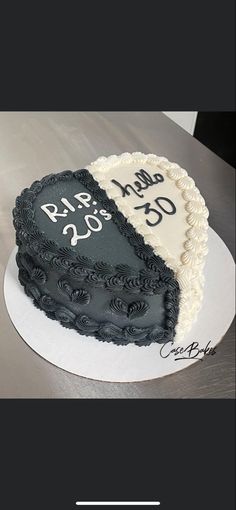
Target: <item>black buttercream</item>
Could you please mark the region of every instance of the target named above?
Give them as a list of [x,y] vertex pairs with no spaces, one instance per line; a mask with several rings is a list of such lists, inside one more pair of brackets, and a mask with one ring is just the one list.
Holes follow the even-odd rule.
[[[64,326],[73,328],[82,334],[93,336],[102,341],[111,341],[120,345],[131,343],[138,345],[148,345],[153,342],[166,342],[174,337],[179,307],[179,287],[173,273],[159,256],[155,255],[152,248],[146,245],[142,237],[118,210],[114,201],[108,198],[105,193],[87,170],[78,170],[74,172],[67,171],[45,177],[40,181],[35,181],[30,188],[25,189],[16,200],[16,205],[13,211],[16,242],[19,248],[17,256],[17,261],[19,268],[19,279],[25,290],[26,294],[32,298],[35,306],[45,311],[48,317],[57,320]],[[46,186],[50,186],[60,181],[69,181],[73,179],[80,181],[93,195],[112,216],[113,221],[121,235],[125,236],[134,250],[136,256],[144,261],[146,269],[138,270],[126,264],[111,265],[103,261],[93,262],[90,258],[79,254],[73,248],[61,247],[39,230],[35,220],[34,203],[37,196]],[[118,296],[123,302],[126,295],[129,299],[126,314],[130,322],[122,327],[112,321],[105,320],[107,309],[100,321],[91,317],[85,313],[75,313],[75,306],[84,307],[91,302],[91,294],[97,290],[112,294],[108,302],[112,304],[113,312],[117,308],[114,304]],[[142,327],[132,324],[148,311],[151,299],[158,295],[163,296],[164,302],[165,316],[163,324],[152,324],[148,327]],[[57,278],[58,300],[51,297],[43,288],[47,283],[48,278],[55,274]],[[64,300],[60,303],[60,294]],[[97,302],[92,302],[95,308]]]

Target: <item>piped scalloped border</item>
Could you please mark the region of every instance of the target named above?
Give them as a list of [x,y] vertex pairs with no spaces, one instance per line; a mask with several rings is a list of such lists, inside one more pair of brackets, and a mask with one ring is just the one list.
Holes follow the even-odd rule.
[[[204,283],[203,268],[208,250],[207,246],[208,234],[208,220],[209,213],[202,196],[193,179],[189,177],[187,171],[164,157],[159,157],[154,154],[144,154],[140,152],[124,153],[107,157],[100,157],[86,167],[110,198],[114,200],[118,208],[135,228],[137,232],[143,236],[144,242],[152,247],[155,254],[161,257],[165,262],[166,266],[173,270],[180,287],[179,315],[177,324],[175,341],[181,341],[191,327],[201,307]],[[167,177],[173,181],[182,193],[182,197],[185,202],[186,216],[186,228],[184,246],[184,250],[179,261],[173,257],[157,236],[153,234],[148,226],[139,220],[139,214],[122,198],[109,179],[109,170],[120,165],[128,164],[134,162],[141,163],[148,163],[164,171]]]
[[[140,347],[149,345],[152,343],[165,343],[173,340],[178,307],[177,298],[175,289],[167,291],[165,298],[167,311],[166,316],[165,326],[163,327],[154,324],[148,327],[140,327],[133,324],[126,326],[120,327],[110,321],[104,320],[98,321],[84,313],[81,313],[81,306],[88,304],[88,292],[82,289],[84,300],[80,301],[77,315],[68,307],[72,292],[78,293],[80,289],[73,289],[66,280],[62,283],[60,279],[57,284],[60,291],[68,296],[63,305],[51,296],[47,291],[45,287],[47,276],[40,268],[34,266],[34,260],[26,253],[17,252],[16,259],[17,265],[19,269],[19,280],[24,289],[26,295],[32,299],[34,305],[46,314],[48,318],[58,321],[64,327],[71,328],[84,335],[91,336],[95,336],[98,340],[106,342],[112,342],[118,345],[123,345],[134,344]],[[141,301],[137,301],[130,304],[133,317],[145,312],[148,305]]]

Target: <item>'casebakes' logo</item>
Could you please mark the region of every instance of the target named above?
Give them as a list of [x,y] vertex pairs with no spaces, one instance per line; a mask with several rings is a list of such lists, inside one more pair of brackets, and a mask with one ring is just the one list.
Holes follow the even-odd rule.
[[160,505],[160,501],[139,502],[141,501],[126,501],[128,502],[122,501],[116,501],[110,502],[106,501],[106,502],[99,501],[95,502],[96,501],[90,502],[86,501],[88,502],[77,501],[76,504],[77,505],[81,507],[90,506],[88,507],[102,506],[100,507],[109,506],[127,507],[130,506],[135,507],[150,508],[150,507],[154,508]]
[[160,356],[163,358],[167,358],[172,355],[175,361],[179,360],[188,359],[186,360],[193,359],[199,359],[202,361],[204,356],[208,355],[212,355],[216,354],[216,347],[210,347],[210,340],[204,348],[200,347],[199,342],[193,342],[186,347],[177,346],[172,348],[175,342],[168,342],[165,344],[163,344],[160,350]]

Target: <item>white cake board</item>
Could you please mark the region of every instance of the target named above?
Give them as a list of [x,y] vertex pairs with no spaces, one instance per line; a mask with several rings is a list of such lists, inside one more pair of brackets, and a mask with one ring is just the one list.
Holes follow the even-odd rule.
[[[18,269],[15,261],[16,249],[14,249],[9,259],[6,270],[4,284],[4,292],[7,309],[13,324],[21,336],[30,347],[41,356],[53,364],[69,372],[88,378],[102,381],[117,382],[134,382],[155,379],[184,369],[198,360],[188,359],[175,361],[174,354],[165,359],[160,356],[160,344],[152,344],[147,347],[140,347],[133,345],[121,346],[99,341],[91,337],[85,337],[73,330],[63,328],[58,322],[51,320],[41,311],[34,306],[30,298],[26,296],[23,289],[18,280]],[[187,346],[194,341],[198,341],[201,347],[205,347],[210,339],[212,347],[218,344],[228,329],[233,319],[235,311],[234,296],[234,272],[235,266],[232,256],[221,238],[210,228],[209,233],[209,251],[205,268],[206,281],[203,305],[196,322],[184,341],[183,346]],[[214,357],[219,355],[216,350]]]

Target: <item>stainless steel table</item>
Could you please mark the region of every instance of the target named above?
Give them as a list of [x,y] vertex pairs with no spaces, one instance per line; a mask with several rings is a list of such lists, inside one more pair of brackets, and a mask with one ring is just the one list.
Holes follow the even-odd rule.
[[[210,211],[210,224],[221,237],[234,256],[234,169],[227,164],[179,127],[162,113],[156,112],[107,112],[103,113],[87,112],[0,112],[0,174],[1,178],[0,193],[0,247],[1,289],[6,262],[15,244],[11,213],[15,198],[23,188],[52,171],[81,168],[99,156],[125,152],[139,151],[163,155],[187,169],[204,195]],[[217,350],[217,356],[210,357],[176,374],[148,382],[120,384],[97,382],[69,374],[47,362],[31,350],[18,334],[11,322],[6,310],[2,289],[0,301],[0,398],[21,398],[209,398],[235,398],[234,377],[235,373],[234,352],[234,326],[231,326]]]

